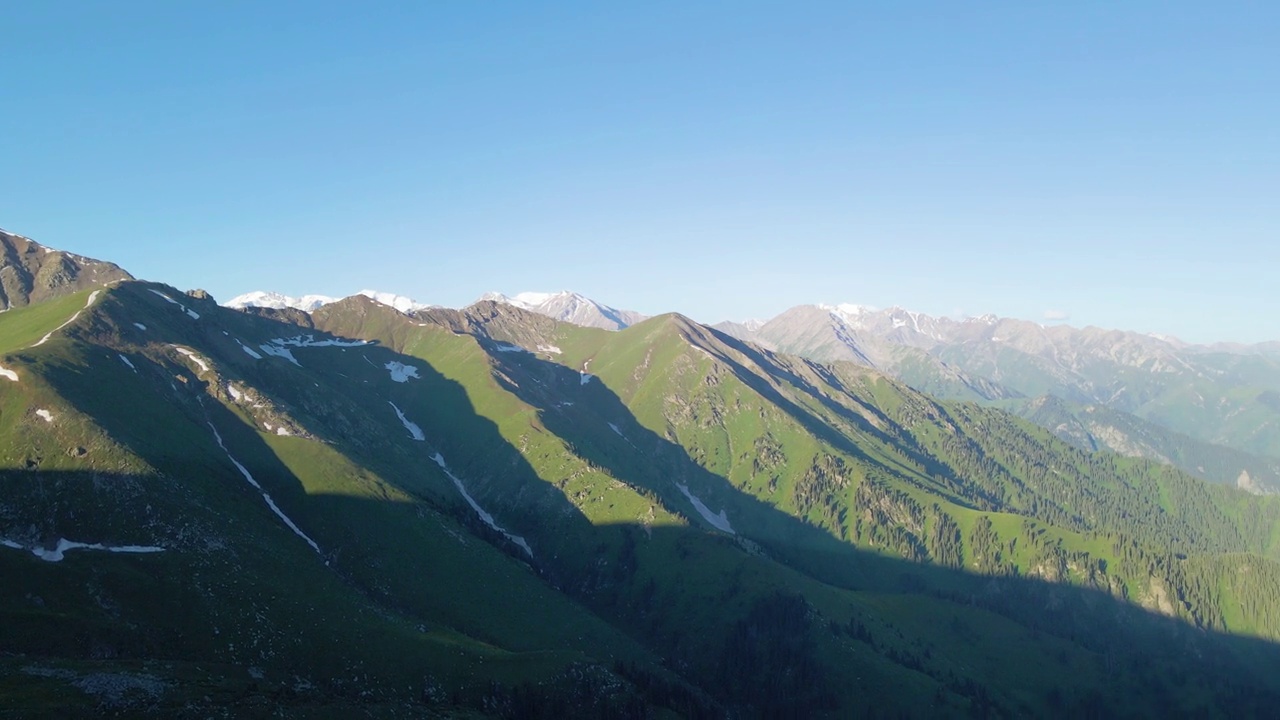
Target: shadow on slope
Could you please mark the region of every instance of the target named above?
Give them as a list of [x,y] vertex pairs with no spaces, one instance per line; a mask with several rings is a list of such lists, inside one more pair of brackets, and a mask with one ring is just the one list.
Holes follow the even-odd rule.
[[[298,331],[297,327],[266,320],[246,329],[206,311],[207,326],[171,326],[162,318],[147,318],[149,345],[133,353],[132,366],[115,359],[120,329],[101,316],[80,335],[114,347],[58,341],[29,360],[60,396],[157,471],[156,504],[166,491],[182,496],[169,510],[174,518],[202,514],[218,535],[215,551],[194,556],[215,581],[239,586],[239,594],[208,587],[209,596],[245,613],[239,625],[262,625],[261,612],[304,638],[280,665],[304,677],[340,678],[359,671],[376,672],[385,687],[423,686],[425,675],[447,686],[489,689],[488,682],[540,684],[519,696],[525,705],[565,695],[558,684],[579,683],[581,692],[611,682],[609,667],[617,662],[654,689],[702,707],[701,695],[662,672],[649,652],[531,573],[511,543],[479,520],[432,461],[425,445],[387,432],[396,421],[385,401],[362,387],[338,392],[311,386],[351,381],[354,372],[339,381],[319,361],[313,370],[270,359],[245,365],[234,339],[252,332]],[[229,409],[220,402],[227,380],[278,387],[282,404],[297,415],[312,438],[270,436],[257,432],[243,408]],[[470,408],[461,387],[427,370],[421,379],[448,429],[478,433],[486,454],[506,448],[512,461],[521,459]],[[424,362],[370,345],[337,369],[366,368],[389,384],[382,361]],[[155,351],[160,344],[188,346],[232,377],[218,377]],[[295,533],[243,476],[217,442],[210,428],[299,530]],[[593,690],[584,707],[611,712],[608,697]],[[413,395],[395,398],[412,414],[416,407]],[[86,507],[103,508],[91,501],[67,505],[83,515]],[[208,603],[185,603],[202,614],[214,611]],[[320,546],[319,556],[298,535],[304,533]],[[100,487],[106,479],[90,472],[88,486]],[[245,662],[243,653],[223,650],[231,661]],[[217,346],[224,327],[237,334]],[[345,410],[344,424],[325,423]],[[335,361],[344,350],[325,348]],[[488,545],[503,547],[512,560]],[[199,660],[211,655],[190,651]]]
[[[1025,578],[984,576],[867,553],[745,493],[691,459],[685,449],[644,428],[613,392],[599,382],[581,383],[579,373],[528,354],[493,353],[504,388],[539,410],[539,421],[591,463],[642,492],[650,492],[699,526],[702,513],[678,487],[722,501],[739,539],[705,534],[696,528],[654,527],[650,538],[671,534],[679,561],[655,592],[661,610],[703,603],[714,605],[725,612],[722,663],[733,667],[741,632],[751,637],[747,646],[769,636],[759,625],[740,625],[760,603],[770,603],[769,589],[801,595],[820,620],[809,628],[838,646],[842,634],[865,644],[909,673],[925,675],[938,684],[943,706],[961,696],[978,713],[1042,714],[1060,709],[1065,715],[1157,715],[1167,711],[1215,713],[1230,706],[1258,711],[1276,698],[1279,687],[1264,669],[1280,657],[1280,648],[1267,641],[1213,633],[1147,611],[1092,589]],[[743,567],[725,563],[716,582],[706,582],[707,565],[696,560],[729,545],[746,556],[761,548],[781,565],[802,571],[813,583],[803,583],[780,567],[756,576],[756,586],[743,582]],[[1017,666],[1025,686],[982,685],[1013,671],[1000,665]],[[885,606],[874,612],[878,599],[916,607],[915,617],[903,617]],[[860,591],[833,603],[820,584]],[[882,631],[897,640],[876,640],[867,625],[894,618]],[[718,687],[741,691],[760,677],[736,684],[720,675]],[[950,657],[935,661],[932,648],[948,645]],[[824,648],[856,666],[856,654]],[[656,638],[665,636],[661,621],[647,625]],[[688,645],[671,637],[671,651],[679,655]],[[894,700],[879,697],[869,708],[894,706]],[[821,673],[837,678],[842,672],[828,664]],[[1000,647],[1005,637],[1016,637],[1005,654]],[[680,593],[701,593],[697,599],[679,599]],[[578,385],[577,403],[564,406]],[[754,562],[772,566],[773,561],[755,556]],[[857,691],[874,697],[874,689],[860,687]],[[766,676],[778,666],[756,668]],[[651,596],[642,584],[640,602]]]
[[[539,423],[588,461],[622,482],[697,521],[701,513],[674,483],[731,510],[729,517],[750,542],[690,526],[625,523],[593,525],[570,499],[548,485],[488,415],[509,409],[490,398],[481,412],[464,387],[417,358],[373,347],[371,362],[338,352],[330,359],[352,380],[352,367],[394,357],[422,368],[424,395],[406,394],[404,411],[422,422],[428,441],[386,440],[388,446],[401,446],[447,490],[448,486],[426,460],[430,448],[448,455],[457,472],[510,530],[530,535],[535,565],[550,583],[639,639],[676,669],[746,715],[804,715],[847,712],[924,715],[969,710],[979,715],[1048,714],[1058,707],[1068,714],[1158,714],[1169,703],[1178,713],[1257,712],[1276,700],[1276,687],[1265,671],[1278,659],[1273,644],[1203,632],[1116,601],[1104,593],[1016,578],[989,578],[868,554],[744,493],[690,459],[684,449],[644,429],[617,396],[598,382],[582,383],[577,372],[529,356],[503,353],[493,359],[503,387],[536,410]],[[387,575],[430,567],[430,558],[414,566],[366,548],[382,524],[381,544],[390,548],[416,519],[402,516],[406,501],[308,492],[286,445],[310,440],[267,441],[232,412],[209,400],[144,403],[128,375],[95,377],[96,364],[49,373],[50,382],[176,483],[213,483],[201,502],[225,496],[230,518],[255,529],[244,552],[281,561],[258,574],[277,572],[280,581],[331,576],[311,550],[270,515],[202,432],[200,412],[208,412],[231,449],[317,541],[352,548],[350,555],[331,559],[349,570],[381,555]],[[307,423],[311,433],[357,458],[376,451],[312,418]],[[364,667],[397,678],[422,670],[409,651]],[[344,390],[357,413],[370,416],[385,400],[361,388]],[[413,464],[384,465],[396,485],[414,486]],[[326,651],[343,660],[372,640],[358,635]],[[619,671],[641,686],[659,676],[622,660]],[[456,595],[454,582],[429,583],[426,594]],[[317,624],[314,608],[296,607],[295,624]],[[511,581],[486,574],[494,593],[513,592]],[[404,592],[388,585],[382,600],[404,602]],[[519,596],[513,602],[530,606],[556,600]],[[458,498],[440,506],[468,515]],[[270,372],[299,372],[270,360]],[[544,377],[548,392],[536,391],[532,377]],[[395,417],[375,422],[385,436]],[[574,391],[580,403],[557,408]],[[204,382],[186,367],[186,383]],[[481,673],[478,662],[458,671]],[[524,698],[535,711],[542,700]],[[540,630],[530,621],[521,632]],[[266,595],[262,607],[279,601]]]

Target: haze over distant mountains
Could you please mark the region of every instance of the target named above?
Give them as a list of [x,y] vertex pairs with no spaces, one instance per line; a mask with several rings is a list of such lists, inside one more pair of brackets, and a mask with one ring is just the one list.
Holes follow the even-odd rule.
[[[1280,491],[1280,398],[1280,357],[1273,342],[1254,346],[1198,345],[1136,332],[1052,325],[987,315],[962,319],[939,318],[898,308],[880,310],[856,305],[810,305],[794,307],[753,330],[727,322],[714,327],[735,336],[776,350],[824,361],[848,361],[877,368],[936,396],[995,403],[1045,425],[1072,443],[1171,462],[1192,473],[1257,491]],[[1217,446],[1244,453],[1233,461],[1203,459]],[[1058,412],[1046,413],[1045,397],[1059,398]],[[1185,441],[1193,438],[1202,444],[1197,452]],[[1107,407],[1112,415],[1092,412],[1091,407]],[[1072,413],[1077,420],[1067,423],[1062,412]],[[1110,417],[1104,430],[1097,422]],[[1097,432],[1082,434],[1086,425]]]

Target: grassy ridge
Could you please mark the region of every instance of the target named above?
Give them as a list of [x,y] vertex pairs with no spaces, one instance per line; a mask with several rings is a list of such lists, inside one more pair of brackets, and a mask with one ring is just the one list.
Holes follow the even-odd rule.
[[[299,711],[324,698],[367,703],[408,702],[424,712],[467,707],[495,715],[619,714],[663,706],[677,714],[936,715],[1248,712],[1275,700],[1271,644],[1221,635],[1278,638],[1271,588],[1277,504],[1204,483],[1153,463],[1085,453],[1002,411],[930,399],[874,372],[769,353],[670,315],[615,333],[571,327],[496,306],[408,317],[358,297],[310,315],[234,313],[161,287],[127,282],[43,347],[4,359],[24,373],[22,383],[0,384],[0,438],[7,500],[0,528],[34,544],[59,535],[79,540],[163,544],[167,552],[151,556],[75,554],[56,566],[0,547],[15,573],[38,567],[40,579],[0,596],[6,628],[38,616],[53,645],[13,633],[0,649],[89,666],[99,660],[75,638],[108,643],[122,667],[159,656],[174,664],[167,677],[195,686],[184,663],[208,661],[247,705],[295,675],[311,685],[288,700]],[[218,446],[209,425],[285,514],[322,549],[318,555],[276,516]],[[275,339],[307,334],[367,339],[372,344],[289,348],[295,363],[267,352]],[[484,521],[434,459],[437,453],[501,532]],[[30,608],[32,594],[60,598],[53,616]],[[163,290],[201,315],[194,319],[150,291]],[[51,312],[26,332],[55,327],[66,318]],[[30,422],[35,407],[52,407],[55,423]],[[414,370],[398,383],[387,365]],[[136,625],[151,644],[130,645]],[[205,367],[172,346],[197,353]]]

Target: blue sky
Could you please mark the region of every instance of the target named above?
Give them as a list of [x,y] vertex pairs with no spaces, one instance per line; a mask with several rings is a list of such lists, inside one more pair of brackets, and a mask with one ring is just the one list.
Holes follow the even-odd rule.
[[0,6],[6,56],[0,78],[0,226],[71,251],[116,261],[140,277],[208,290],[221,299],[253,289],[344,295],[369,286],[447,305],[463,305],[485,291],[574,289],[618,306],[650,313],[678,310],[703,321],[764,317],[805,302],[853,302],[943,314],[988,312],[1040,320],[1051,311],[1071,323],[1170,333],[1195,341],[1280,339],[1280,52],[1280,3],[764,3],[740,2],[381,3],[13,3]]

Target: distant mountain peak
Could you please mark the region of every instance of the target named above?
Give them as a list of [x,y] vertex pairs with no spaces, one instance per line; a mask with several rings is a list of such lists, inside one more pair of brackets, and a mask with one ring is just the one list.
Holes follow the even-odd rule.
[[419,302],[411,298],[391,293],[365,289],[355,294],[369,298],[381,304],[389,306],[403,313],[407,313],[420,310],[424,310],[439,306]]
[[834,304],[836,305],[818,304],[819,308],[848,321],[866,315],[877,312],[878,308],[867,305],[848,303]]
[[291,308],[301,310],[305,312],[312,312],[322,306],[334,302],[336,298],[320,295],[307,295],[297,298],[274,292],[264,291],[253,291],[233,298],[224,303],[226,307],[237,309],[243,309],[247,307],[257,307],[279,309]]
[[646,316],[632,311],[620,310],[596,301],[573,291],[564,290],[556,292],[522,292],[509,296],[499,292],[487,292],[476,301],[490,301],[508,305],[550,317],[559,321],[585,326],[614,330],[620,330],[644,320]]
[[[296,298],[275,292],[265,291],[253,291],[233,298],[223,304],[227,307],[235,309],[243,309],[247,307],[257,307],[278,309],[291,308],[310,313],[325,305],[337,302],[338,298],[322,295],[306,295]],[[405,313],[437,306],[420,303],[410,298],[386,292],[367,289],[359,291],[356,295],[362,296]]]

